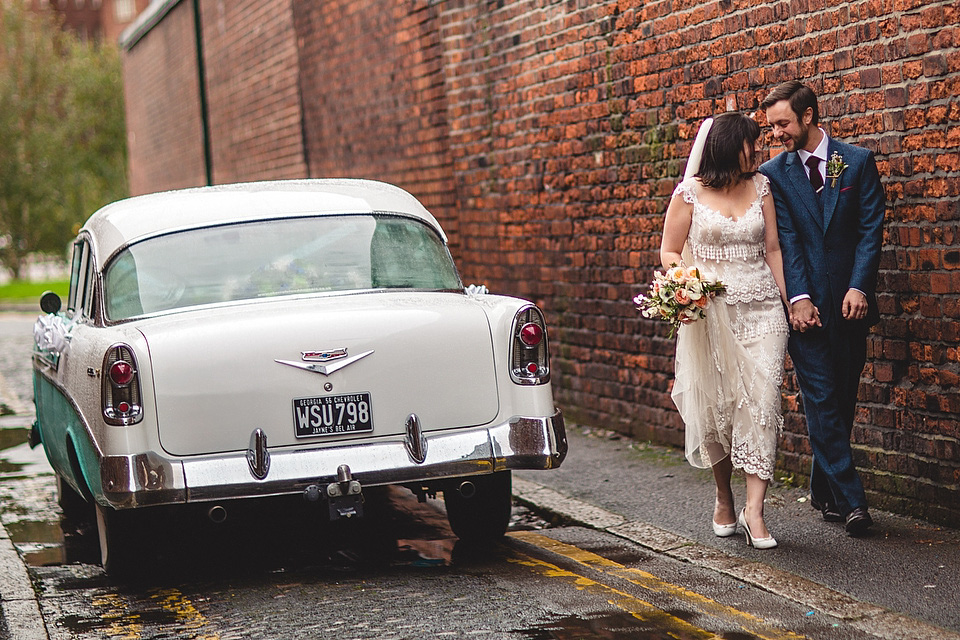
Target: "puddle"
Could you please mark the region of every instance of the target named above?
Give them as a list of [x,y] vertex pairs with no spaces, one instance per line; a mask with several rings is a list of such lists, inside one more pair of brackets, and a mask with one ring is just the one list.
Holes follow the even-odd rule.
[[392,564],[396,566],[408,565],[418,567],[449,566],[452,562],[457,539],[425,540],[405,540],[397,539],[395,558]]
[[11,428],[0,428],[0,479],[39,475],[53,473],[41,446],[31,449],[28,443],[30,428],[16,427]]
[[29,435],[29,428],[15,427],[13,428],[6,428],[0,429],[0,451],[8,449],[27,442]]
[[97,563],[99,559],[95,526],[92,522],[75,521],[61,518],[57,512],[52,514],[57,520],[31,520],[23,519],[10,522],[4,525],[13,543],[27,565],[35,567],[46,567],[74,563]]
[[61,545],[53,545],[49,546],[37,545],[17,545],[25,563],[29,566],[38,567],[59,566],[65,564],[67,560],[65,548]]

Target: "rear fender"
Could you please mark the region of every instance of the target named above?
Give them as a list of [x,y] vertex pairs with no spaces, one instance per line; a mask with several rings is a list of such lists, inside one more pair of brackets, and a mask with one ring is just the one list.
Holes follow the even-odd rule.
[[71,401],[59,386],[40,371],[34,370],[34,393],[37,417],[36,424],[47,459],[55,471],[75,490],[89,500],[97,493],[100,485],[98,467],[100,455],[93,441],[90,429],[77,406]]

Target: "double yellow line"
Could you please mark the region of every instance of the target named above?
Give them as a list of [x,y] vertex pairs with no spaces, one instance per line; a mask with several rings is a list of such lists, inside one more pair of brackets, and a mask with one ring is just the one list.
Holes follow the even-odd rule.
[[[644,571],[627,567],[593,553],[534,532],[522,531],[508,534],[513,538],[573,561],[578,564],[639,586],[653,593],[671,597],[684,603],[705,614],[725,620],[764,640],[802,640],[804,636],[773,627],[756,616],[722,604],[684,588],[664,581]],[[638,619],[656,626],[669,634],[692,639],[718,638],[717,634],[700,628],[636,597],[610,586],[516,551],[517,557],[509,561],[529,567],[541,575],[566,580],[579,589],[595,595],[608,598],[608,602]]]

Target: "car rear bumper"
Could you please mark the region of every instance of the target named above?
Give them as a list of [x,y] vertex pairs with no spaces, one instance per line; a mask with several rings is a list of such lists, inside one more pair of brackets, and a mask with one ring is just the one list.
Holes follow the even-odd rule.
[[323,486],[338,481],[338,467],[348,465],[353,478],[363,486],[417,483],[517,469],[553,469],[561,464],[567,452],[567,442],[562,412],[558,409],[552,417],[515,417],[500,425],[482,428],[452,430],[424,436],[419,443],[426,451],[412,453],[408,441],[398,440],[312,449],[287,448],[267,451],[269,458],[267,473],[261,480],[256,478],[246,453],[171,460],[153,453],[121,456],[107,456],[101,459],[101,480],[103,501],[116,508],[302,493],[310,486]]

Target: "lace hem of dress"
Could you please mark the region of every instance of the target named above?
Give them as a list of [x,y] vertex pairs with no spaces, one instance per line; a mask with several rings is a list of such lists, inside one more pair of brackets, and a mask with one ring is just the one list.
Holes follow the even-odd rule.
[[[718,437],[719,433],[715,432],[705,436],[697,453],[701,468],[709,468],[729,456],[734,469],[740,470],[747,474],[755,475],[765,480],[772,480],[775,470],[776,456],[775,443],[773,448],[756,442],[752,443],[744,441],[731,444],[723,441]],[[781,435],[783,422],[782,417],[774,416],[777,438]],[[736,433],[738,429],[734,428],[732,432]]]
[[755,475],[764,480],[772,480],[774,475],[775,463],[769,456],[758,450],[751,450],[745,443],[740,445],[733,447],[730,453],[732,465],[736,469],[742,469],[745,473]]

